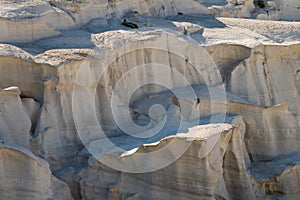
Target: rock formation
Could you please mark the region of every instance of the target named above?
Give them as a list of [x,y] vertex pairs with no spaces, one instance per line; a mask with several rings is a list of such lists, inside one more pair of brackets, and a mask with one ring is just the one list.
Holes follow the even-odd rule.
[[[264,9],[252,0],[234,1],[171,0],[167,1],[87,1],[4,1],[0,2],[0,161],[0,199],[202,199],[300,199],[300,120],[299,98],[300,82],[300,23],[292,20],[300,20],[298,1],[265,1]],[[138,29],[133,30],[121,25],[124,19],[138,25]]]
[[1,193],[1,199],[69,199],[73,199],[69,188],[67,184],[63,182],[58,180],[50,171],[48,162],[43,159],[37,157],[28,150],[18,146],[11,144],[6,143],[5,141],[1,140],[0,142],[1,164],[0,168],[1,170],[1,185],[0,189]]

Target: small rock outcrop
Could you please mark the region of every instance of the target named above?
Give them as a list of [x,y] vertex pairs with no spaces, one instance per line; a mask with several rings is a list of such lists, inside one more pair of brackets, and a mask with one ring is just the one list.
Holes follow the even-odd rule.
[[0,167],[1,185],[0,189],[1,195],[1,199],[22,199],[26,200],[35,199],[73,199],[71,195],[69,187],[66,183],[62,182],[52,175],[51,171],[50,171],[48,162],[43,159],[37,157],[26,149],[13,145],[1,140],[0,143],[0,153],[1,163]]

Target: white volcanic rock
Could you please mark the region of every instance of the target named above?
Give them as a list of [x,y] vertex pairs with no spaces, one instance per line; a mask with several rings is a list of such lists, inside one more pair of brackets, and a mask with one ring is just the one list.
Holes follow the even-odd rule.
[[293,152],[298,151],[299,147],[299,134],[298,130],[299,124],[299,116],[296,116],[289,111],[286,104],[277,106],[271,108],[263,109],[261,115],[252,116],[250,119],[246,116],[245,121],[249,121],[249,128],[246,134],[245,143],[247,144],[247,148],[250,155],[254,161],[259,160],[267,160],[277,156],[289,154]]
[[[247,151],[253,161],[259,161],[273,158],[277,156],[289,154],[298,150],[300,144],[298,131],[299,123],[299,115],[296,115],[291,112],[286,104],[277,105],[273,107],[267,107],[255,106],[237,96],[233,95],[229,93],[223,94],[221,89],[214,89],[205,87],[201,87],[195,87],[197,98],[198,96],[200,101],[198,104],[196,99],[183,89],[175,89],[177,95],[180,92],[185,94],[180,97],[176,97],[169,93],[163,93],[153,94],[148,97],[138,100],[132,105],[132,109],[139,112],[140,115],[147,115],[151,106],[159,103],[160,102],[165,102],[164,107],[168,108],[170,105],[168,99],[171,99],[170,104],[181,105],[181,117],[188,121],[193,122],[200,116],[202,118],[208,118],[208,123],[225,122],[225,116],[221,117],[212,117],[215,115],[232,115],[239,114],[243,116],[243,120],[246,124],[248,128],[244,131],[245,135],[243,139],[247,147]],[[212,94],[213,90],[216,94]],[[223,99],[225,95],[227,99]]]
[[238,199],[242,198],[251,200],[256,198],[255,189],[250,179],[250,173],[246,170],[250,167],[251,163],[248,155],[247,148],[244,141],[246,126],[242,116],[234,116],[231,122],[234,127],[233,131],[232,136],[227,147],[223,163],[224,172],[223,176],[225,181],[227,190],[230,196],[229,199]]
[[[283,156],[279,156],[267,162],[254,162],[251,167],[250,171],[256,182],[257,180],[258,187],[261,187],[261,191],[265,194],[272,193],[289,194],[293,194],[299,192],[299,187],[298,182],[299,178],[298,174],[300,161],[300,157],[298,152]],[[293,180],[289,180],[289,176],[293,176],[293,175],[297,176]],[[278,166],[275,169],[274,166]]]
[[[80,175],[82,195],[84,199],[92,199],[101,196],[107,196],[107,199],[131,198],[138,199],[148,199],[157,198],[168,199],[172,198],[189,199],[197,198],[206,199],[212,199],[216,196],[220,196],[228,200],[228,194],[223,177],[222,161],[232,134],[233,127],[228,124],[219,124],[217,125],[207,125],[190,128],[188,132],[168,137],[154,144],[144,145],[139,148],[134,153],[130,153],[123,157],[119,157],[114,154],[106,154],[107,159],[120,159],[125,165],[134,166],[139,166],[147,163],[147,165],[155,165],[155,160],[159,159],[159,155],[163,158],[167,155],[157,154],[152,155],[157,157],[148,158],[147,160],[139,159],[137,154],[142,153],[157,151],[166,145],[168,149],[172,145],[180,147],[187,146],[187,150],[180,158],[170,165],[164,168],[154,172],[141,174],[129,173],[124,173],[108,168],[96,160],[91,157],[89,161],[89,165],[87,169],[82,171]],[[200,156],[202,151],[205,151],[205,143],[211,139],[216,142],[213,148],[208,152],[204,158]],[[169,154],[175,150],[170,149]]]
[[[268,41],[263,44],[279,43],[277,44],[284,45],[299,44],[299,33],[300,23],[298,22],[293,22],[266,20],[252,20],[246,19],[226,18],[217,18],[231,28],[240,28],[244,31],[249,31],[249,30],[253,33],[258,33],[264,37],[268,38],[272,42]],[[249,37],[252,34],[250,33]]]
[[[239,123],[240,134],[231,137],[227,147],[228,151],[222,159],[225,164],[223,169],[226,174],[222,179],[214,183],[222,188],[226,185],[227,190],[214,190],[208,191],[211,196],[217,195],[230,198],[237,199],[244,195],[251,199],[255,193],[251,185],[247,168],[251,166],[251,159],[255,161],[261,161],[284,154],[288,154],[299,149],[297,137],[298,117],[290,113],[287,106],[278,106],[274,108],[266,108],[248,104],[253,102],[252,98],[245,98],[249,101],[238,98],[248,88],[243,85],[244,79],[234,74],[239,66],[245,62],[261,47],[251,48],[233,44],[211,46],[207,43],[206,49],[218,65],[222,74],[218,74],[218,68],[214,68],[216,75],[205,81],[206,74],[200,79],[195,72],[190,78],[191,83],[200,84],[208,83],[214,85],[225,79],[229,90],[235,94],[226,93],[227,97],[226,101],[228,115],[241,114],[246,124],[245,128]],[[42,105],[39,119],[35,129],[35,138],[32,143],[34,152],[46,158],[50,163],[53,170],[57,171],[70,164],[79,165],[75,158],[83,146],[78,138],[73,120],[72,105],[72,94],[77,72],[84,62],[85,57],[92,53],[88,50],[54,50],[32,57],[37,63],[6,54],[2,59],[2,70],[13,75],[17,78],[11,78],[2,73],[0,86],[4,87],[9,84],[19,86],[24,97],[33,97]],[[111,69],[104,74],[104,79],[100,81],[100,86],[96,99],[99,109],[97,114],[110,132],[109,136],[119,136],[111,118],[107,105],[109,101],[110,85],[115,86],[121,74],[125,74],[131,67],[149,63],[163,62],[166,66],[175,66],[178,71],[184,71],[185,59],[189,57],[189,62],[200,65],[204,64],[195,58],[201,53],[197,46],[190,45],[184,37],[179,42],[173,34],[158,31],[148,32],[113,31],[93,36],[93,40],[102,51],[99,55],[106,58],[112,58],[125,53],[124,57],[117,62],[111,64]],[[99,65],[95,59],[95,63],[91,62],[90,69],[84,72],[84,76],[78,81],[85,88],[80,94],[81,102],[86,102],[86,107],[79,103],[78,108],[83,118],[89,119],[91,101],[89,95],[94,93],[90,89],[98,84]],[[197,88],[202,117],[207,117],[211,115],[223,113],[224,104],[216,104],[216,108],[211,110],[210,95],[207,91]],[[25,112],[34,122],[39,105],[32,99],[25,98],[22,100]],[[164,51],[155,52],[137,51],[137,49],[148,46],[162,48],[171,51],[176,51],[185,56],[179,59],[175,56]],[[142,74],[159,74],[163,77],[171,77],[168,79],[173,81],[171,88],[186,86],[168,72],[164,74],[160,71],[146,71]],[[147,98],[131,110],[139,113],[141,121],[150,119],[146,117],[147,112]],[[126,186],[115,186],[110,189],[111,198],[119,198],[118,192],[123,191],[130,196],[135,194],[137,190],[122,188]],[[88,126],[91,131],[90,141],[96,141],[99,137],[97,130],[93,126],[93,121],[87,120],[81,127]],[[170,96],[163,97],[154,94],[147,97],[161,104],[170,104]],[[161,87],[143,88],[138,93],[136,98],[150,91],[155,92],[163,91]],[[285,51],[281,54],[290,62],[296,62],[295,58]],[[93,197],[93,193],[88,192],[88,187],[82,181],[82,193]],[[286,47],[269,46],[271,54],[280,51]],[[139,79],[139,73],[133,73],[130,78],[137,86]],[[186,95],[182,95],[190,101],[190,106],[194,109],[196,100]],[[143,142],[134,140],[129,143],[129,147],[143,145]],[[66,178],[69,184],[78,189],[74,184],[74,179],[67,177],[69,175],[59,175]],[[110,158],[111,149],[103,149],[102,155]],[[102,183],[94,182],[95,187],[99,184],[101,195],[108,186],[101,186]],[[157,76],[144,76],[150,80],[157,81],[162,80]],[[295,99],[288,98],[290,106],[296,106]],[[125,94],[120,92],[120,97],[123,102],[128,98]],[[282,140],[283,135],[287,130],[290,136]],[[164,174],[170,174],[172,170],[165,169]],[[236,79],[239,80],[233,87],[231,82]],[[148,61],[141,59],[145,55],[149,57]],[[147,194],[140,188],[142,196]],[[64,170],[59,173],[68,173],[68,170]],[[38,90],[34,90],[32,86],[37,86]],[[76,176],[77,166],[74,173],[70,173]],[[249,62],[249,66],[253,66],[253,62]],[[299,111],[293,109],[295,115]],[[174,122],[168,124],[172,128]],[[258,80],[265,80],[263,76]],[[240,90],[233,90],[239,86]],[[178,112],[178,108],[171,112]],[[297,49],[298,44],[292,47]],[[264,138],[273,138],[268,141]],[[123,66],[122,71],[118,66]],[[228,72],[233,74],[228,77]],[[90,91],[87,96],[85,91]],[[183,45],[172,45],[179,43]],[[161,59],[166,57],[171,59]],[[28,134],[31,127],[29,125]],[[238,149],[234,141],[238,144]],[[132,188],[137,186],[132,184]],[[133,51],[134,53],[126,54]],[[31,73],[33,70],[36,74]],[[120,141],[124,140],[120,137]]]
[[[60,28],[69,27],[73,24],[72,18],[65,13],[61,10],[53,9],[48,3],[43,3],[35,4],[37,5],[23,4],[7,4],[1,5],[5,8],[0,10],[0,26],[5,28],[2,32],[0,39],[1,42],[5,42],[14,41],[19,42],[36,40],[45,37],[59,35],[59,31],[55,29],[57,25],[59,29]],[[54,26],[50,27],[52,23]]]
[[0,48],[1,56],[10,56],[24,59],[25,60],[32,60],[32,55],[21,49],[16,47],[16,46],[11,45],[7,44],[0,44]]
[[[1,78],[3,87],[6,83],[19,86],[24,96],[33,97],[41,102],[42,106],[38,124],[35,130],[36,139],[33,144],[35,153],[44,157],[51,163],[51,168],[56,171],[71,163],[76,165],[74,159],[82,147],[76,133],[73,117],[71,99],[75,78],[85,56],[90,53],[76,50],[70,51],[64,50],[62,51],[50,51],[34,57],[38,63],[46,62],[57,66],[53,67],[48,65],[25,61],[18,58],[5,56],[1,58],[3,62],[2,69],[14,74],[18,78],[10,79],[2,74]],[[256,161],[272,158],[279,155],[286,154],[299,149],[297,137],[297,117],[292,115],[285,105],[284,109],[268,108],[250,105],[251,99],[246,100],[227,94],[229,100],[225,100],[230,114],[241,114],[246,124],[244,132],[245,136],[240,135],[232,136],[226,148],[230,149],[221,160],[225,163],[224,168],[225,176],[213,184],[220,186],[221,190],[212,190],[207,191],[211,197],[215,195],[237,199],[244,195],[251,199],[255,193],[250,183],[250,176],[247,172],[247,168],[251,165],[247,154],[251,154],[250,158]],[[155,37],[148,38],[143,36],[144,33],[137,33],[142,36],[134,39],[136,33],[125,34],[124,30],[115,35],[111,32],[95,36],[95,43],[102,37],[112,40],[114,48],[110,48],[111,42],[96,43],[98,46],[106,50],[103,53],[106,58],[114,58],[114,53],[127,52],[150,44],[155,47],[169,46],[169,50],[183,51],[180,46],[171,46],[176,41],[176,37],[161,31],[152,32]],[[249,58],[252,52],[251,48],[234,45],[225,46],[234,50],[229,52],[219,46],[211,47],[206,47],[221,69],[222,76],[229,82],[236,76],[227,77],[222,73],[230,69],[234,72],[237,68],[232,67]],[[114,85],[120,76],[118,66],[127,66],[122,73],[129,71],[130,67],[145,63],[138,51],[111,65],[113,70],[106,73],[104,80],[100,82],[103,86],[97,101],[101,108],[108,108],[106,103],[101,106],[100,102],[109,102],[108,96],[109,92],[109,84]],[[81,192],[87,198],[94,195],[103,194],[109,186],[111,198],[119,198],[120,192],[126,196],[132,196],[138,197],[140,192],[142,196],[148,194],[142,188],[138,189],[136,185],[122,186],[117,185],[113,187],[91,180],[93,187],[100,188],[98,192],[91,192],[87,184],[90,180],[81,182],[83,188]],[[185,66],[184,58],[176,60],[176,56],[160,52],[156,55],[151,52],[149,62],[166,62],[159,56],[170,57],[171,63],[182,71],[181,66]],[[85,72],[83,78],[80,82],[87,90],[97,82],[97,71],[95,65],[91,65],[91,69]],[[204,109],[202,113],[203,117],[209,117],[209,114],[220,114],[216,108],[216,113],[208,113],[211,109],[209,105],[209,93],[199,90],[200,104]],[[38,105],[30,99],[31,103],[24,99],[24,107],[31,111],[25,111],[32,119]],[[295,129],[286,140],[281,141],[281,127],[285,127],[285,131]],[[79,104],[80,113],[84,118],[88,119],[91,111]],[[103,114],[108,111],[99,109],[98,114],[106,123],[110,118],[109,114]],[[190,78],[197,84],[204,84],[205,80],[199,79],[195,74]],[[81,94],[82,102],[92,103],[88,101],[88,96],[84,90]],[[217,84],[223,78],[216,75],[216,79],[211,79],[211,85]],[[190,62],[198,62],[192,53],[187,53]],[[34,92],[30,85],[41,84],[40,90]],[[96,128],[90,138],[91,141],[98,139]],[[86,124],[82,127],[89,126],[93,132],[92,121],[87,120]],[[95,170],[100,173],[106,173],[103,166]],[[171,169],[164,169],[164,174],[174,174]],[[195,52],[196,47],[187,44],[191,52]],[[132,74],[131,80],[138,80],[138,74]],[[169,96],[164,100],[158,98],[158,102],[169,102]],[[175,81],[172,87],[185,85]],[[150,88],[155,92],[161,91],[163,88]],[[9,69],[5,63],[19,63],[18,65],[12,64]],[[293,57],[284,56],[290,61],[295,62]],[[150,89],[140,90],[140,96]],[[161,74],[161,71],[154,71],[149,74]],[[131,145],[139,146],[138,142],[132,141]],[[167,73],[164,77],[170,76],[170,80],[175,80],[172,76]],[[109,159],[110,150],[106,149],[106,155]],[[110,136],[115,136],[119,134],[112,131]],[[28,73],[37,69],[36,75]],[[122,100],[128,98],[120,93]],[[139,108],[137,112],[147,113]],[[155,95],[150,95],[149,99],[154,99]],[[242,80],[238,85],[243,88]],[[181,40],[182,44],[186,44],[186,40]],[[236,96],[240,96],[240,92],[235,92]],[[288,105],[297,105],[293,101]],[[264,138],[273,138],[265,142]],[[240,145],[238,149],[233,141]],[[184,197],[188,194],[183,193],[179,194]],[[147,103],[139,104],[142,108]],[[197,99],[191,102],[192,107]],[[160,194],[167,195],[163,190]],[[165,65],[170,66],[169,60]],[[149,178],[137,177],[144,180]],[[275,50],[279,47],[271,47]],[[222,109],[225,105],[219,105]],[[227,190],[222,189],[226,185]],[[42,79],[38,77],[42,74]],[[73,184],[72,179],[69,184]],[[262,130],[262,132],[255,131]]]
[[195,1],[191,0],[187,0],[183,2],[179,0],[165,1],[131,1],[112,1],[108,0],[104,1],[88,1],[75,4],[66,2],[56,1],[46,2],[37,0],[33,3],[25,2],[19,2],[18,4],[6,2],[1,3],[0,16],[0,26],[4,28],[0,37],[0,42],[25,42],[37,40],[43,38],[60,35],[60,29],[70,29],[87,23],[94,18],[101,18],[105,21],[110,18],[120,18],[130,11],[136,11],[143,14],[159,17],[165,17],[171,15],[175,15],[179,12],[194,13],[208,13],[207,9],[203,6]]
[[17,87],[9,87],[11,88],[1,89],[0,92],[0,114],[1,112],[0,119],[1,117],[0,124],[0,138],[4,140],[9,141],[16,144],[24,147],[30,149],[31,127],[31,121],[29,117],[25,111],[24,112],[23,105],[21,99],[19,95],[21,94]]
[[269,16],[270,19],[279,20],[298,20],[300,19],[299,8],[300,4],[299,1],[291,0],[284,1],[280,0],[274,0],[272,1],[266,1],[266,10],[268,10]]
[[51,173],[48,163],[44,160],[36,156],[29,151],[21,147],[14,145],[9,144],[0,139],[0,158],[1,162],[0,169],[1,185],[0,189],[1,195],[0,199],[22,199],[26,200],[39,199],[59,199],[63,200],[68,199],[73,199],[70,193],[69,188],[66,183],[60,181],[55,177]]
[[[228,90],[234,94],[240,94],[238,95],[255,105],[270,106],[283,103],[287,103],[294,114],[299,114],[299,108],[298,106],[300,102],[298,93],[299,89],[298,73],[299,65],[296,61],[299,55],[299,45],[293,46],[278,46],[273,48],[270,46],[261,46],[253,49],[250,57],[242,62],[232,71],[230,80],[228,82]],[[285,76],[284,80],[281,79]],[[255,70],[255,76],[253,73]],[[263,81],[257,81],[259,80],[265,80]]]
[[31,61],[26,59],[22,59],[22,53],[21,58],[14,55],[9,55],[11,56],[5,55],[0,57],[1,74],[0,75],[1,79],[0,84],[0,88],[4,88],[12,86],[17,86],[20,90],[22,92],[22,96],[26,97],[30,97],[42,103],[43,98],[44,88],[43,82],[52,77],[54,78],[54,67],[47,66],[43,67]]
[[[217,16],[228,16],[267,19],[299,19],[295,9],[298,5],[296,1],[266,1],[265,10],[254,6],[251,0],[231,1],[219,0],[205,1],[199,0],[206,8],[193,0],[155,1],[57,1],[47,2],[41,1],[23,2],[2,1],[0,5],[0,27],[4,29],[0,35],[0,42],[10,42],[0,46],[0,138],[28,149],[4,145],[1,149],[5,161],[0,164],[1,176],[10,183],[8,192],[3,191],[4,199],[20,199],[22,193],[31,195],[32,199],[72,199],[66,185],[56,180],[51,174],[50,168],[54,174],[69,185],[75,199],[150,199],[154,198],[209,199],[299,199],[299,82],[300,78],[299,67],[299,23],[266,20],[215,18],[209,11]],[[124,18],[140,27],[136,30],[131,30],[121,24]],[[149,154],[174,142],[164,154]],[[124,172],[106,167],[103,163],[113,164]],[[163,169],[163,163],[169,159],[175,162]],[[41,184],[31,184],[32,177],[36,180],[43,180]],[[48,161],[49,165],[32,154],[28,150]],[[180,152],[185,146],[188,150],[181,156]],[[278,9],[291,5],[287,11]],[[21,190],[14,180],[20,180]],[[17,174],[15,179],[10,178],[13,173]],[[157,171],[149,170],[161,166]],[[98,128],[100,124],[105,134]],[[49,37],[38,41],[32,40]]]
[[212,13],[217,16],[222,17],[226,17],[249,18],[254,18],[268,20],[268,19],[273,20],[300,20],[299,8],[300,4],[299,1],[293,0],[264,0],[264,7],[256,5],[257,0],[217,0],[213,0],[208,2],[204,0],[198,0],[196,1],[206,6],[210,11]]
[[162,31],[154,31],[142,32],[136,31],[138,32],[128,31],[109,31],[111,32],[107,32],[99,34],[92,35],[92,39],[91,39],[94,44],[101,49],[108,49],[117,48],[131,42],[135,42],[142,41],[140,42],[146,41],[148,40],[153,41],[157,39],[162,36]]
[[[92,50],[90,49],[60,49],[58,50],[50,50],[43,53],[35,56],[34,59],[35,62],[43,64],[48,64],[52,66],[58,66],[72,62],[77,61],[81,61],[85,60],[88,56],[88,55],[92,54]],[[48,80],[43,80],[46,81]]]
[[25,112],[30,119],[31,121],[31,134],[34,135],[35,133],[35,131],[39,117],[40,106],[42,106],[38,102],[31,98],[23,98],[21,99],[24,112]]

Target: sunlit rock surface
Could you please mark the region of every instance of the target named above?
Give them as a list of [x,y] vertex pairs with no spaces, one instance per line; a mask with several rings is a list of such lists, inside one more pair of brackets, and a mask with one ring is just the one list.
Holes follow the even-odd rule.
[[0,189],[1,193],[1,199],[69,199],[73,199],[71,195],[69,187],[66,183],[62,182],[52,175],[51,171],[50,171],[48,162],[43,159],[37,157],[28,150],[21,147],[15,145],[9,144],[2,140],[0,140],[0,146],[1,162],[0,169],[1,185]]
[[[295,0],[285,1],[264,1],[263,5],[251,0],[239,1],[214,0],[210,1],[196,0],[144,1],[4,1],[0,1],[0,161],[0,199],[221,199],[300,199],[299,175],[300,151],[299,91],[300,87],[300,29],[299,2]],[[124,19],[140,27],[134,30],[122,25]]]

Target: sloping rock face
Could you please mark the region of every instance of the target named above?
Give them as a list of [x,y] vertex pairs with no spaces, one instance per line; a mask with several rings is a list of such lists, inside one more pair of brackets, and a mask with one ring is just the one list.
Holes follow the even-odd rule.
[[[88,168],[80,173],[82,194],[84,194],[84,199],[93,199],[101,196],[105,196],[109,199],[122,199],[126,198],[139,199],[168,199],[180,197],[182,199],[194,199],[198,198],[205,199],[212,199],[216,196],[220,196],[228,200],[228,194],[223,176],[223,170],[222,165],[229,141],[233,133],[233,127],[228,124],[220,124],[218,125],[209,125],[190,128],[187,133],[182,133],[177,136],[167,138],[156,144],[141,147],[133,154],[128,156],[124,162],[129,160],[137,154],[142,153],[148,153],[157,150],[167,143],[172,143],[176,146],[187,146],[185,153],[175,162],[163,169],[150,173],[137,174],[129,173],[124,173],[114,170],[108,168],[95,159],[90,158]],[[204,151],[206,142],[210,142],[210,138],[216,139],[216,144],[208,155],[203,158],[198,153]],[[150,162],[155,162],[155,158],[151,158]],[[139,159],[136,159],[138,165]]]
[[1,199],[69,199],[73,199],[71,195],[70,190],[67,184],[58,180],[57,178],[52,175],[48,165],[47,161],[37,157],[30,152],[26,149],[19,147],[15,145],[8,144],[2,140],[0,142],[1,165],[0,166],[1,185],[0,189],[1,193]]
[[279,20],[299,20],[300,16],[298,10],[300,4],[298,1],[292,0],[285,1],[279,0],[214,0],[210,1],[200,0],[196,1],[208,7],[211,13],[213,13],[218,16],[229,17],[235,17],[264,19]]
[[[287,195],[296,194],[295,196],[300,196],[297,194],[299,186],[299,175],[298,177],[299,171],[299,155],[298,151],[297,153],[293,153],[284,157],[280,156],[268,162],[255,162],[250,169],[250,170],[253,175],[253,177],[256,181],[257,187],[261,190],[263,194],[270,194],[274,193]],[[271,169],[270,167],[275,165],[278,166],[276,169]],[[290,179],[291,175],[295,178]]]
[[[294,12],[298,5],[296,1],[265,1],[265,8],[252,1],[195,1],[191,0],[153,1],[43,1],[23,2],[1,1],[0,6],[0,27],[4,29],[0,35],[0,101],[0,199],[221,199],[300,199],[299,174],[300,153],[299,119],[300,43],[299,22],[261,21],[257,19],[299,19],[298,13]],[[124,18],[140,27],[133,31],[122,25]],[[215,18],[215,16],[246,17],[255,19]]]
[[38,0],[33,2],[24,2],[20,1],[17,3],[8,1],[4,3],[5,9],[1,10],[0,15],[0,26],[5,28],[0,37],[0,42],[26,42],[59,35],[61,29],[67,29],[74,28],[87,23],[94,18],[98,18],[102,19],[102,24],[108,24],[107,20],[117,17],[119,18],[124,16],[128,12],[133,10],[142,14],[160,17],[165,17],[171,15],[176,15],[178,11],[192,13],[208,13],[207,9],[203,6],[192,0],[188,0],[184,2],[178,0],[166,1],[122,1],[120,0],[116,1],[112,0],[98,1],[93,0],[89,1],[83,1],[80,3],[74,3],[66,1],[40,1]]
[[[33,113],[35,110],[35,102],[29,101],[33,99],[30,99],[26,102],[28,110],[28,114],[24,110],[22,101],[20,97],[19,98],[20,92],[17,87],[13,87],[1,90],[0,100],[1,104],[1,108],[0,108],[2,120],[1,118],[1,139],[7,140],[12,142],[18,145],[20,145],[26,148],[30,148],[31,122],[29,115],[31,110]],[[20,122],[16,124],[16,121]],[[29,107],[33,107],[32,109]]]

